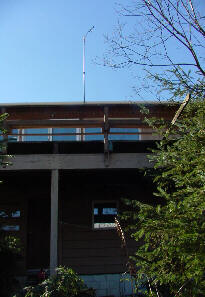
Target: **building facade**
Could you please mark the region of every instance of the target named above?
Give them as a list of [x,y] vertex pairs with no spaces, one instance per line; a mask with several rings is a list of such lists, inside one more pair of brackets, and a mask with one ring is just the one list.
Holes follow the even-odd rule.
[[[50,274],[55,273],[55,268],[61,264],[72,268],[84,278],[87,284],[95,288],[98,296],[129,294],[131,289],[129,283],[120,281],[128,270],[126,253],[121,247],[120,239],[117,234],[114,219],[123,208],[122,198],[135,199],[142,201],[152,201],[152,185],[149,180],[144,177],[140,169],[154,166],[148,161],[149,148],[154,147],[156,138],[152,131],[144,122],[144,116],[140,111],[140,105],[136,103],[99,103],[77,103],[13,104],[1,105],[1,111],[10,114],[4,126],[8,133],[0,137],[5,144],[2,156],[6,153],[13,156],[9,159],[13,165],[0,167],[0,176],[3,182],[1,186],[0,215],[0,221],[5,232],[20,237],[22,246],[22,256],[19,261],[17,275],[24,277],[30,273],[37,273],[41,267],[49,270]],[[147,102],[146,106],[150,111],[149,116],[162,117],[170,122],[176,110],[176,106],[169,106],[165,104]],[[126,238],[130,255],[137,249],[137,244],[132,239]]]

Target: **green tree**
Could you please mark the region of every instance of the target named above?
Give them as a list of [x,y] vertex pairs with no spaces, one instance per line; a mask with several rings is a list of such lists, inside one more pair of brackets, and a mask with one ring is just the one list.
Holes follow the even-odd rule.
[[[20,244],[19,239],[14,237],[15,236],[10,236],[2,229],[2,225],[0,223],[0,264],[1,262],[0,269],[0,296],[5,297],[11,296],[11,293],[14,292],[17,287],[17,283],[14,277],[14,271],[17,258],[20,256]],[[0,142],[0,166],[7,166],[10,164],[9,157],[6,153],[6,147],[7,143],[3,138]],[[0,131],[2,136],[6,131],[4,125],[5,121],[8,116],[9,115],[5,113],[0,116]],[[1,211],[0,218],[9,216],[11,214]]]
[[[133,210],[129,213],[124,214],[124,218],[132,218],[132,222],[129,226],[136,241],[143,241],[140,247],[137,251],[134,259],[138,268],[137,275],[137,279],[142,279],[147,278],[152,285],[152,292],[148,290],[153,297],[160,293],[160,286],[165,285],[170,291],[171,296],[204,296],[205,288],[205,177],[205,101],[204,96],[199,96],[190,101],[180,117],[171,128],[165,122],[159,129],[159,133],[163,136],[162,140],[158,142],[157,149],[152,151],[151,160],[155,162],[154,168],[154,181],[157,187],[155,194],[154,205],[143,204],[137,201],[132,201]],[[155,127],[159,124],[159,120],[148,120],[149,124]]]
[[[205,33],[204,24],[205,18],[202,11],[202,2],[197,0],[130,0],[123,6],[118,6],[121,17],[126,24],[120,23],[112,36],[107,36],[109,49],[104,58],[104,65],[116,68],[130,67],[137,75],[135,90],[140,97],[140,91],[150,91],[155,99],[171,98],[180,101],[188,92],[193,97],[186,107],[181,116],[171,127],[161,119],[147,121],[162,137],[162,141],[158,142],[156,150],[152,151],[151,159],[155,164],[152,177],[157,188],[153,205],[144,204],[137,201],[130,202],[133,208],[132,212],[123,214],[135,240],[142,243],[134,258],[138,269],[137,278],[146,279],[151,286],[147,291],[150,295],[159,297],[163,285],[167,287],[172,297],[177,296],[204,296],[205,288],[205,247],[204,243],[205,237],[205,128],[205,94],[204,45]],[[178,48],[178,54],[176,55],[172,48]],[[134,27],[132,32],[130,26]]]
[[[0,142],[0,166],[5,166],[9,165],[8,158],[4,158],[6,157],[5,155],[6,147],[6,143],[4,139],[1,139]],[[0,115],[0,131],[1,137],[6,131],[4,127],[4,124],[6,119],[8,116],[8,114],[6,113],[4,113]]]

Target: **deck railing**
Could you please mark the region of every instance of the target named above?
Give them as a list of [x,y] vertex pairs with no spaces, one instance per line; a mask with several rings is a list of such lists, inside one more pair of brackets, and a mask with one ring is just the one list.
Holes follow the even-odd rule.
[[23,121],[19,120],[8,120],[6,124],[6,133],[3,138],[7,139],[19,141],[42,141],[61,141],[66,140],[70,141],[103,140],[106,142],[106,140],[146,140],[146,134],[150,140],[152,137],[153,131],[145,126],[139,119],[118,119],[96,120],[60,120],[62,119],[54,120],[27,120]]

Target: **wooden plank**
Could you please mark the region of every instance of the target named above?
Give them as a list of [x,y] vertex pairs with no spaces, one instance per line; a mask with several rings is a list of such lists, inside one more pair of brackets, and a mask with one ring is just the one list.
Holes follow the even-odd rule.
[[120,242],[114,239],[98,240],[90,240],[84,241],[80,240],[76,241],[72,240],[70,241],[64,239],[63,242],[63,249],[67,250],[68,249],[77,249],[75,250],[84,249],[95,249],[97,250],[102,248],[102,247],[106,249],[109,248],[115,248],[113,249],[119,248],[120,244]]
[[[12,163],[12,165],[5,168],[2,166],[0,166],[0,170],[6,171],[13,170],[41,170],[64,169],[102,169],[107,168],[104,163],[104,154],[54,154],[38,154],[40,155],[34,154],[36,155],[16,155],[9,159]],[[146,153],[114,153],[110,154],[109,163],[109,168],[114,169],[145,168],[143,167],[152,168],[154,163],[150,163],[147,157]]]
[[[115,103],[107,102],[95,102],[91,104],[87,104],[65,103],[56,103],[48,104],[50,103],[36,104],[5,104],[0,106],[5,106],[6,110],[9,114],[9,119],[23,119],[28,120],[35,119],[39,120],[48,119],[65,119],[69,118],[74,119],[81,118],[98,118],[103,117],[103,110],[105,106],[109,106],[109,117],[112,118],[134,118],[132,117],[141,118],[145,117],[140,112],[141,108],[140,106],[142,102],[135,102],[131,103],[125,102],[120,102]],[[170,119],[173,118],[175,112],[179,104],[174,104],[171,106],[166,103],[152,103],[148,102],[143,104],[150,110],[149,117],[162,117]]]
[[72,120],[69,119],[65,120],[59,119],[51,120],[53,119],[49,120],[7,120],[6,124],[7,122],[8,127],[13,128],[11,129],[18,128],[67,128],[80,128],[87,127],[85,128],[92,127],[103,127],[103,120]]
[[[87,275],[92,274],[98,274],[115,273],[124,273],[126,270],[126,266],[124,265],[120,265],[121,264],[117,265],[90,265],[82,266],[84,265],[75,266],[77,265],[72,265],[72,269],[78,273],[83,275],[83,274]],[[63,265],[70,266],[68,262],[67,264],[66,260]]]
[[[87,257],[85,258],[104,257],[122,257],[124,256],[124,252],[118,245],[118,249],[117,247],[110,248],[104,248],[102,245],[101,248],[95,249],[97,248],[80,248],[76,249],[66,248],[63,249],[63,257],[68,258],[66,257],[73,258],[82,258]],[[92,259],[91,260],[92,262]]]
[[81,241],[92,240],[97,240],[101,241],[101,245],[105,239],[106,237],[106,240],[109,239],[113,240],[114,238],[116,241],[120,241],[116,231],[115,230],[97,231],[85,232],[68,232],[69,229],[65,230],[64,228],[63,235],[63,239],[66,240],[77,240]]
[[6,123],[8,129],[16,129],[37,128],[94,128],[99,127],[106,130],[108,128],[106,127],[113,128],[139,128],[148,127],[148,125],[141,120],[137,119],[108,119],[106,116],[106,125],[103,120],[104,119],[100,120],[69,120],[71,119],[64,120],[60,119],[50,120],[7,120]]
[[105,257],[101,256],[103,257],[94,257],[90,258],[90,257],[79,258],[67,257],[63,257],[63,261],[64,263],[68,263],[71,267],[74,265],[79,266],[98,265],[117,265],[125,263],[126,260],[125,257],[115,257],[111,256],[109,257]]

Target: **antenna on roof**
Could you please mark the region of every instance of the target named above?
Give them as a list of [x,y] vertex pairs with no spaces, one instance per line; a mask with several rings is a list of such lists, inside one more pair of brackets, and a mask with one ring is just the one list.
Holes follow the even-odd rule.
[[94,26],[92,26],[83,37],[83,94],[84,104],[85,102],[85,44],[86,38],[88,34],[88,33],[92,32],[92,31],[94,28]]

